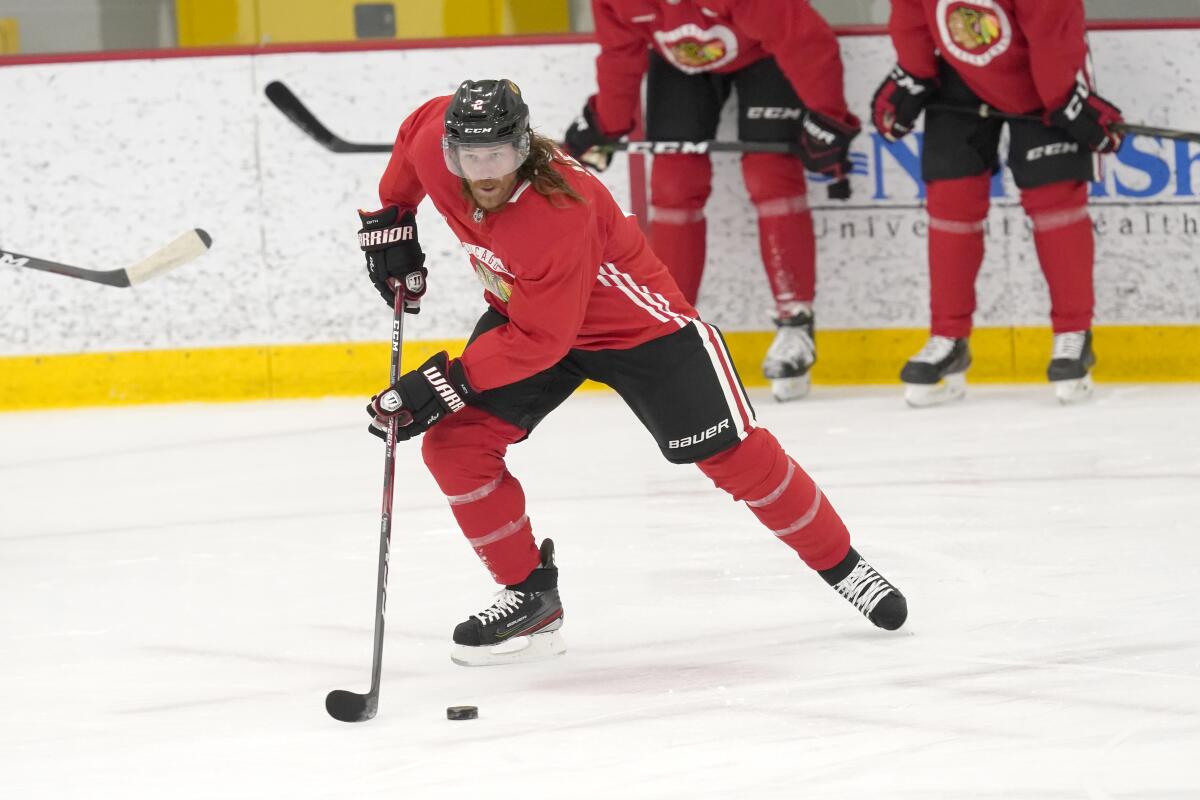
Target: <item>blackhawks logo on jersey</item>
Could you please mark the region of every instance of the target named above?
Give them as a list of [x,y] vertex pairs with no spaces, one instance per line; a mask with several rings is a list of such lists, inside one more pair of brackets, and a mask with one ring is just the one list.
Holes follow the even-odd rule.
[[472,257],[471,262],[481,283],[486,291],[491,293],[505,303],[509,302],[512,292],[512,285],[490,270],[476,258]]
[[482,246],[466,242],[459,242],[469,256],[471,264],[484,289],[505,303],[509,302],[513,288],[512,282],[506,280],[504,276],[515,277],[498,256],[490,250]]
[[710,28],[702,28],[697,25],[689,23],[668,31],[655,31],[654,36],[661,51],[668,60],[683,72],[691,74],[712,70],[730,62],[738,56],[737,36],[725,25],[715,25]]
[[1012,41],[1012,27],[1006,12],[996,0],[938,0],[937,20],[944,51],[952,58],[970,65],[980,67],[984,66],[1009,49]]

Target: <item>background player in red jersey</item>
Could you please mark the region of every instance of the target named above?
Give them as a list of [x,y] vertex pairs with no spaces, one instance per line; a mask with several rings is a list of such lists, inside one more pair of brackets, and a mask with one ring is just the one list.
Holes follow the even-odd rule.
[[[1122,139],[1112,126],[1121,121],[1120,110],[1093,92],[1082,0],[893,0],[889,28],[899,61],[873,97],[873,123],[891,141],[907,135],[927,102],[977,109],[982,102],[1003,112],[1041,115],[1045,123],[1008,121],[1010,140],[1008,162],[1032,227],[1036,250],[1050,293],[1054,349],[1047,374],[1062,402],[1075,402],[1091,394],[1094,239],[1087,206],[1088,182],[1096,177],[1096,154],[1116,151]],[[997,153],[1003,121],[950,111],[927,109],[921,167],[928,188],[931,338],[901,371],[909,404],[928,405],[963,396],[970,359],[968,343],[975,306],[975,281],[984,256],[984,221],[988,213],[991,175],[1000,168]]]
[[[593,0],[596,35],[602,50],[597,59],[598,93],[588,100],[581,115],[564,136],[568,152],[604,170],[612,157],[611,143],[632,130],[640,102],[642,76],[647,74],[645,133],[649,140],[707,140],[715,137],[722,107],[735,87],[738,95],[738,139],[747,142],[800,142],[803,161],[789,155],[755,153],[742,156],[742,176],[758,217],[761,256],[775,303],[777,334],[762,365],[778,400],[794,399],[809,392],[809,370],[815,360],[812,305],[815,292],[815,241],[803,167],[832,178],[831,197],[848,198],[849,144],[860,128],[858,119],[849,113],[843,92],[843,72],[837,41],[831,29],[806,0]],[[704,207],[711,191],[712,170],[708,155],[654,155],[651,176],[650,241],[689,301],[695,303],[707,255]]]
[[[695,463],[715,484],[749,507],[758,519],[880,628],[897,629],[907,616],[906,599],[851,548],[846,527],[813,481],[756,421],[718,330],[700,320],[644,239],[636,222],[622,213],[602,184],[548,140],[531,132],[527,106],[512,81],[465,81],[454,96],[433,99],[416,110],[402,125],[379,190],[384,210],[361,214],[369,277],[390,304],[396,300],[391,286],[423,286],[426,273],[413,210],[427,195],[460,241],[482,283],[487,306],[461,357],[440,353],[372,399],[373,430],[386,429],[389,417],[400,416],[399,438],[424,434],[422,454],[469,543],[502,588],[493,604],[455,628],[453,660],[467,666],[530,659],[561,653],[562,609],[551,540],[536,546],[521,486],[506,467],[503,455],[588,378],[608,384],[622,397],[672,463]],[[406,296],[409,311],[418,311],[420,296]]]

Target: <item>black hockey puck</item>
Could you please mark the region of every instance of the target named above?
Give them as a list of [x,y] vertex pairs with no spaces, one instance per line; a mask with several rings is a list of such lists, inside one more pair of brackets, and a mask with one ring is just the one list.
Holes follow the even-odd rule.
[[478,707],[467,705],[465,706],[451,706],[446,709],[447,720],[470,720],[478,718]]

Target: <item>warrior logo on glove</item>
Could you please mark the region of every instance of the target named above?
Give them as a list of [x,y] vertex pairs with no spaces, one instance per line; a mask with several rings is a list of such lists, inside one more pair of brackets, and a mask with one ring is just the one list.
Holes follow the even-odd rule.
[[466,408],[467,400],[475,394],[460,360],[451,358],[443,351],[430,358],[416,370],[404,373],[395,384],[374,397],[367,407],[367,414],[373,418],[368,431],[380,438],[386,439],[389,421],[395,419],[397,423],[396,438],[400,441],[405,441],[423,433],[448,414],[452,414]]
[[421,297],[424,294],[426,286],[425,275],[419,272],[411,272],[405,278],[405,286],[409,296]]
[[447,381],[439,367],[434,364],[421,370],[430,384],[440,397],[450,412],[455,412],[460,410],[466,405],[459,395]]
[[427,270],[424,266],[425,257],[419,243],[414,211],[402,210],[395,206],[389,206],[376,212],[358,211],[364,227],[358,232],[358,242],[366,257],[368,276],[388,305],[394,305],[395,297],[393,282],[404,285],[405,312],[413,314],[419,313],[421,300],[426,288]]
[[396,411],[402,407],[403,403],[401,398],[397,391],[393,390],[388,390],[378,397],[377,401],[380,407],[383,411],[391,413]]

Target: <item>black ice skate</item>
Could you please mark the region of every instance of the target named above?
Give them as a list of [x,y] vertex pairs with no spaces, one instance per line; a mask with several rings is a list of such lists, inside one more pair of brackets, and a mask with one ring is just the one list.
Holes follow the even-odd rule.
[[763,363],[763,375],[772,381],[772,393],[777,401],[782,402],[800,398],[808,394],[811,380],[809,372],[816,359],[814,339],[814,322],[811,307],[806,304],[796,304],[790,313],[773,320],[777,328],[776,335],[768,350]]
[[911,407],[924,407],[936,405],[964,397],[966,387],[965,374],[972,362],[967,339],[931,336],[923,348],[905,364],[899,377],[905,385],[905,400]]
[[903,625],[907,617],[907,603],[905,597],[851,547],[847,555],[839,565],[819,573],[827,583],[850,602],[876,626],[888,630],[896,630]]
[[540,660],[564,653],[565,645],[559,632],[562,624],[563,611],[557,586],[558,570],[554,563],[554,545],[550,539],[545,539],[540,548],[540,565],[521,583],[505,587],[491,606],[458,625],[453,634],[452,662],[465,666],[487,666]]
[[1091,396],[1094,389],[1090,371],[1096,360],[1092,347],[1092,335],[1090,330],[1060,333],[1054,335],[1052,359],[1047,370],[1047,377],[1054,387],[1056,395],[1061,403],[1070,404],[1085,400]]

